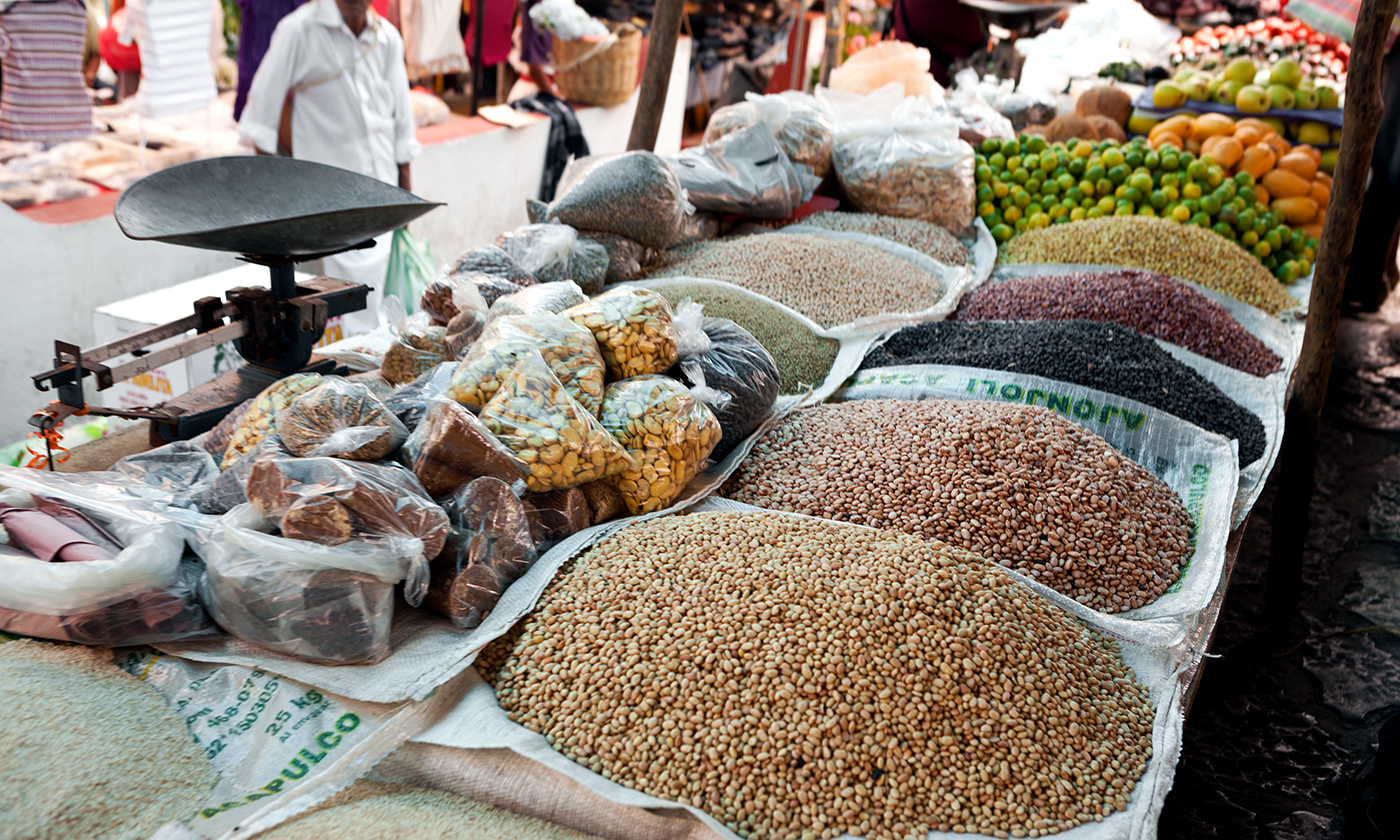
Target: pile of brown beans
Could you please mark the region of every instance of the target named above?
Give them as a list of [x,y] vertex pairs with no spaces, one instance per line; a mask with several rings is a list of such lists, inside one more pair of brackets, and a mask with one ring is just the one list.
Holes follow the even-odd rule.
[[1089,320],[1116,324],[1177,345],[1238,370],[1262,377],[1280,370],[1282,359],[1239,323],[1224,308],[1184,283],[1164,274],[1127,269],[1100,272],[1080,272],[1010,279],[982,286],[964,298],[952,319],[965,321],[1026,320]]
[[930,830],[1018,837],[1044,837],[1124,810],[1151,755],[1152,704],[1114,645],[971,552],[889,531],[765,512],[692,514],[651,520],[622,530],[575,559],[544,592],[535,611],[484,651],[476,663],[511,719],[540,734],[568,758],[627,787],[702,809],[744,837],[829,839],[846,832],[874,840],[922,840]]
[[800,411],[764,435],[721,491],[725,497],[764,508],[895,529],[976,552],[1095,609],[1115,614],[1154,602],[1175,582],[1192,549],[1193,522],[1183,504],[1167,485],[1100,438],[1043,407],[976,401],[873,400],[821,405]]

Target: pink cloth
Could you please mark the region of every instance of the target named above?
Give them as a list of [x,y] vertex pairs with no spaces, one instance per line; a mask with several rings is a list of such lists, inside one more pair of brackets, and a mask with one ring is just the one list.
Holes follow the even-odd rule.
[[0,504],[0,522],[6,529],[13,545],[30,553],[43,562],[80,562],[94,560],[113,560],[114,556],[51,516],[38,510],[31,510]]

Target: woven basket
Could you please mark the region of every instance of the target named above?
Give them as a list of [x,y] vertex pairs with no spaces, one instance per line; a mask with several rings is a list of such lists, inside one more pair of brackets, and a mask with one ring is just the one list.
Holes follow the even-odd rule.
[[604,49],[598,50],[599,43],[582,40],[565,41],[554,36],[553,43],[554,80],[561,96],[573,103],[597,106],[613,106],[625,102],[637,85],[642,36],[639,30],[629,24],[624,24],[614,32],[616,40]]

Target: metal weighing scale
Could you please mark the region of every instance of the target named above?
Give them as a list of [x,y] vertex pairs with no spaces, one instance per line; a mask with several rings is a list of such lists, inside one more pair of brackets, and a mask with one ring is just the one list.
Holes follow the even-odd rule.
[[[337,368],[333,360],[310,361],[328,318],[365,309],[370,287],[322,276],[300,284],[295,282],[293,264],[375,245],[372,238],[394,230],[439,206],[389,184],[344,169],[281,157],[241,156],[200,160],[156,172],[125,190],[114,207],[117,223],[126,237],[240,254],[243,260],[270,268],[271,286],[230,288],[224,300],[210,296],[193,302],[193,314],[89,350],[55,340],[54,369],[31,377],[39,391],[55,390],[59,398],[28,421],[49,439],[63,420],[78,413],[151,420],[151,445],[189,439],[212,428],[232,409],[281,377],[298,372],[331,373]],[[245,364],[156,407],[124,410],[87,404],[82,380],[91,375],[99,392],[127,379],[234,339]],[[150,350],[152,344],[185,335],[192,329],[196,335],[162,349]],[[112,367],[106,363],[128,353],[136,358]]]

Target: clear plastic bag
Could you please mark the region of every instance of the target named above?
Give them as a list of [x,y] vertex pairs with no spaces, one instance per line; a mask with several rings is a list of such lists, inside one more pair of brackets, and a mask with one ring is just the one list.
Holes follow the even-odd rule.
[[651,152],[639,150],[609,155],[595,155],[572,161],[563,174],[555,198],[546,211],[548,219],[566,224],[580,230],[601,231],[628,237],[648,247],[660,250],[678,244],[682,237],[686,219],[693,211],[675,174],[663,158]]
[[691,203],[701,210],[760,218],[782,219],[791,216],[794,210],[810,198],[822,181],[805,166],[795,167],[780,147],[767,124],[760,121],[726,136],[723,142],[691,148],[669,159]]
[[542,284],[524,289],[517,293],[500,298],[490,307],[487,324],[507,316],[518,315],[557,314],[571,307],[586,301],[587,297],[579,286],[571,281],[564,281]]
[[454,372],[446,396],[478,412],[498,393],[518,362],[533,351],[538,351],[571,396],[591,414],[595,414],[601,404],[606,367],[591,330],[561,316],[547,313],[534,315],[511,315],[493,321],[481,338],[471,347]]
[[[31,528],[10,524],[9,544],[0,553],[0,631],[91,645],[132,645],[217,637],[218,631],[199,604],[182,563],[185,541],[179,526],[133,510],[121,515],[105,504],[102,512],[87,506],[83,497],[95,488],[68,489],[56,484],[51,490],[52,500],[17,490],[0,491],[0,503],[22,510],[47,510],[61,527],[34,534],[34,544],[23,542]],[[106,558],[72,562],[44,562],[50,558],[62,560],[61,551],[75,540],[93,542],[109,554]],[[60,515],[59,506],[77,514]],[[73,537],[56,536],[72,532]]]
[[430,317],[423,313],[408,315],[404,312],[402,303],[397,297],[387,297],[383,305],[383,313],[392,327],[395,340],[384,356],[380,372],[391,384],[398,385],[410,382],[442,362],[452,358],[446,343],[446,328],[433,326]]
[[396,334],[390,324],[384,324],[368,332],[360,335],[352,336],[316,349],[316,355],[331,359],[346,366],[351,370],[361,372],[381,369],[385,355],[396,341]]
[[595,339],[610,376],[616,380],[662,372],[672,366],[677,358],[676,337],[669,303],[661,294],[641,288],[616,289],[566,310],[561,315],[590,330]]
[[682,225],[676,247],[714,239],[719,235],[719,219],[716,214],[704,211],[698,211],[687,217]]
[[586,496],[580,487],[569,488],[540,493],[525,493],[521,498],[527,516],[530,535],[538,552],[543,553],[561,541],[587,528],[592,524],[590,507]]
[[720,460],[743,440],[755,432],[771,415],[779,392],[781,376],[773,357],[751,334],[733,322],[725,319],[703,318],[702,306],[687,299],[677,306],[675,322],[680,348],[680,363],[669,373],[690,386],[692,394],[710,407],[724,432],[710,457]]
[[484,299],[476,283],[467,275],[449,274],[435,279],[429,283],[420,300],[420,310],[431,318],[434,326],[446,326],[463,311],[478,312],[483,322],[489,305]]
[[860,211],[931,221],[958,235],[971,226],[974,216],[974,153],[970,145],[959,139],[957,122],[935,112],[924,100],[906,98],[884,119],[882,102],[858,118],[837,123],[833,159],[840,184],[853,205]]
[[244,414],[252,405],[254,398],[249,398],[238,405],[223,418],[210,432],[203,436],[200,442],[202,447],[214,458],[216,465],[221,462],[234,434]]
[[503,249],[494,245],[489,245],[470,249],[459,256],[453,263],[451,273],[471,277],[487,300],[488,306],[492,301],[492,286],[483,283],[483,279],[489,279],[522,287],[533,285],[540,281],[532,274],[523,268]]
[[384,378],[379,370],[374,370],[350,375],[344,378],[347,382],[364,386],[377,399],[383,401],[394,393],[396,386]]
[[400,459],[415,473],[428,494],[434,498],[441,498],[476,478],[489,477],[512,483],[523,480],[528,473],[527,466],[497,440],[471,411],[450,399],[438,398],[429,401],[425,417],[404,446]]
[[641,376],[614,383],[606,390],[601,415],[601,423],[615,439],[626,447],[636,465],[615,473],[610,480],[621,492],[632,514],[648,513],[666,508],[680,495],[692,478],[704,468],[707,459],[722,437],[722,430],[713,413],[682,384],[666,376]]
[[247,502],[247,485],[253,466],[260,461],[275,458],[294,458],[275,433],[262,440],[251,450],[236,461],[195,498],[196,509],[201,513],[211,515],[222,515],[237,506]]
[[809,166],[817,178],[824,178],[830,173],[833,138],[832,122],[815,98],[801,91],[788,91],[775,95],[761,95],[751,92],[746,94],[746,102],[723,107],[713,113],[701,145],[708,146],[725,142],[733,133],[762,121],[771,129],[779,145],[792,162]]
[[420,541],[400,538],[326,545],[281,538],[270,533],[273,524],[251,505],[242,505],[229,512],[214,526],[206,552],[206,574],[200,586],[201,595],[217,624],[239,639],[309,661],[336,664],[362,664],[380,661],[389,654],[389,633],[394,611],[394,585],[407,578],[406,589],[422,592],[427,582],[427,565]]
[[[609,255],[609,263],[604,280],[606,285],[629,282],[633,280],[641,273],[643,265],[654,258],[652,250],[626,237],[597,231],[581,231],[580,235],[604,247]],[[602,289],[587,292],[594,295]]]
[[[397,465],[346,461],[333,458],[294,458],[286,459],[266,459],[254,465],[247,484],[248,501],[263,515],[271,519],[288,539],[332,545],[361,540],[391,537],[415,539],[421,542],[420,550],[430,559],[440,552],[447,533],[447,521],[442,509],[431,500],[413,473]],[[406,592],[410,602],[416,604],[422,590]]]
[[275,432],[275,418],[277,413],[289,407],[299,396],[320,384],[322,377],[316,374],[293,374],[272,384],[257,396],[244,414],[231,438],[220,467],[226,470],[240,457],[257,445],[262,439]]
[[409,434],[404,424],[375,397],[366,386],[352,383],[338,377],[327,377],[319,386],[300,396],[275,418],[278,435],[291,453],[299,457],[333,457],[365,461],[379,460],[391,456],[402,444]]
[[453,373],[457,366],[452,362],[443,362],[411,382],[398,387],[392,396],[385,400],[385,406],[397,416],[411,434],[421,423],[426,413],[429,401],[446,393],[450,385]]
[[501,235],[497,241],[514,259],[538,278],[541,283],[575,282],[581,287],[601,287],[607,270],[608,258],[606,250],[591,240],[580,239],[576,230],[568,225],[552,223],[526,225]]
[[475,628],[488,617],[505,590],[528,570],[537,558],[525,507],[505,482],[487,476],[471,481],[454,493],[444,506],[452,526],[444,551],[431,563],[431,582],[424,602],[426,606],[447,617],[464,630]]
[[528,489],[539,492],[568,488],[607,477],[635,465],[633,459],[608,433],[589,410],[572,397],[537,350],[530,349],[504,377],[496,394],[480,413],[480,420],[495,436],[529,467],[530,473],[525,480]]
[[866,95],[890,83],[902,83],[904,96],[941,100],[943,91],[930,73],[931,55],[927,49],[896,40],[878,42],[852,55],[831,72],[829,83],[830,89]]
[[171,494],[177,507],[192,508],[197,497],[221,475],[217,462],[201,445],[188,441],[177,441],[156,449],[127,456],[116,462],[110,469]]
[[981,94],[981,83],[976,70],[971,68],[963,68],[955,77],[956,86],[948,95],[948,106],[958,116],[960,127],[974,132],[986,138],[1015,139],[1016,131],[1010,120],[995,109]]

